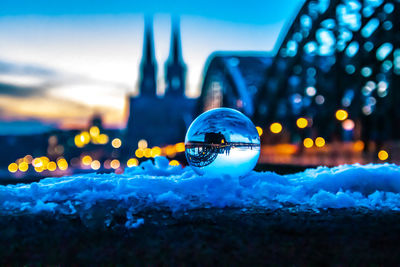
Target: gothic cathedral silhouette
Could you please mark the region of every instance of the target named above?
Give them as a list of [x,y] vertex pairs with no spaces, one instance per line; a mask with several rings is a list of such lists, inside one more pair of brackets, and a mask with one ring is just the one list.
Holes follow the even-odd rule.
[[181,46],[180,30],[179,19],[172,19],[171,41],[170,54],[165,66],[166,70],[165,82],[166,86],[164,96],[157,95],[157,63],[155,57],[152,18],[145,18],[144,38],[142,59],[140,65],[139,92],[138,96],[129,96],[129,116],[125,135],[127,147],[129,151],[125,152],[126,156],[132,154],[140,139],[146,139],[150,146],[173,144],[184,141],[184,137],[186,130],[192,119],[193,110],[195,103],[195,99],[190,99],[185,96],[185,85],[186,67],[183,61]]

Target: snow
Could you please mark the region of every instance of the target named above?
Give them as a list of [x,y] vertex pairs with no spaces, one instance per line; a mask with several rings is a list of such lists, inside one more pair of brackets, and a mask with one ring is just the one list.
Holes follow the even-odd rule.
[[217,208],[232,207],[246,210],[250,208],[275,209],[295,206],[305,210],[316,210],[330,208],[356,208],[400,210],[400,167],[393,164],[345,165],[333,168],[321,167],[290,175],[280,175],[270,172],[253,172],[242,178],[199,176],[189,167],[169,166],[166,158],[158,157],[154,164],[150,161],[144,162],[140,166],[127,169],[124,174],[88,174],[57,178],[46,178],[37,183],[0,186],[0,214],[37,213],[45,212],[68,215],[90,213],[91,208],[101,204],[107,206],[109,202],[113,209],[125,210],[127,220],[125,227],[134,229],[144,223],[144,219],[135,215],[148,210],[167,210],[174,212],[203,208]]
[[135,219],[135,218],[131,213],[127,213],[127,220],[125,224],[125,227],[129,229],[137,228],[141,225],[144,224],[144,219],[142,218]]

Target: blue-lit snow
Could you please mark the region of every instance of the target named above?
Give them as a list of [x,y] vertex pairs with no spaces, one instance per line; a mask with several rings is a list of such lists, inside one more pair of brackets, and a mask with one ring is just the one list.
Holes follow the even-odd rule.
[[243,178],[215,177],[198,176],[189,167],[169,166],[166,158],[158,157],[154,164],[150,161],[144,162],[140,166],[127,169],[124,174],[89,174],[58,178],[46,178],[37,183],[0,186],[0,197],[2,202],[0,208],[2,214],[36,213],[47,212],[70,215],[88,211],[95,205],[112,201],[115,208],[126,210],[126,228],[134,228],[144,223],[143,219],[135,217],[135,214],[151,209],[160,209],[175,212],[203,208],[222,208],[226,207],[241,208],[275,209],[296,206],[300,209],[317,211],[326,208],[356,208],[400,210],[400,167],[392,164],[346,165],[332,168],[321,167],[290,175],[280,175],[270,172],[252,172]]

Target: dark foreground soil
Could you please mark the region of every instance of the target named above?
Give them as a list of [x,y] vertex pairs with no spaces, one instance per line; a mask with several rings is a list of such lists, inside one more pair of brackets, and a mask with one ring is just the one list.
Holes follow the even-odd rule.
[[45,264],[80,265],[117,264],[145,266],[163,265],[172,266],[230,266],[289,265],[293,266],[328,265],[336,266],[351,265],[375,266],[388,265],[400,265],[400,212],[385,211],[373,212],[366,210],[326,210],[319,213],[311,212],[301,212],[291,209],[274,211],[256,210],[246,211],[234,209],[222,209],[218,210],[199,210],[186,213],[172,215],[164,212],[150,212],[139,215],[145,219],[145,224],[136,229],[129,230],[124,227],[125,217],[115,215],[111,224],[107,227],[103,222],[89,224],[78,217],[70,217],[45,214],[40,215],[0,216],[0,264]]

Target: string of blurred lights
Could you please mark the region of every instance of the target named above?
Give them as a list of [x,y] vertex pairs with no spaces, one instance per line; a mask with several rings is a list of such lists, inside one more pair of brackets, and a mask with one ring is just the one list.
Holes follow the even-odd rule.
[[[57,136],[50,136],[49,141],[48,156],[41,156],[33,158],[30,154],[18,159],[7,166],[10,173],[26,173],[31,169],[38,173],[47,172],[65,172],[71,168],[85,170],[90,169],[96,171],[103,168],[107,170],[113,170],[117,173],[122,173],[125,167],[130,168],[139,165],[142,160],[153,158],[159,156],[167,156],[170,160],[170,165],[175,166],[182,164],[175,159],[176,155],[185,151],[185,146],[183,142],[178,143],[161,147],[157,146],[149,147],[147,140],[142,139],[138,141],[137,147],[132,153],[134,156],[130,158],[123,164],[119,158],[110,158],[103,160],[93,155],[88,151],[82,152],[78,158],[74,157],[67,161],[63,155],[65,145],[58,144]],[[95,145],[109,145],[116,150],[123,148],[123,143],[121,138],[116,137],[110,140],[109,134],[101,132],[100,128],[96,126],[92,126],[89,130],[80,132],[73,137],[74,145],[80,149],[85,147],[90,144]],[[325,138],[320,136],[313,138],[305,136],[302,140],[301,145],[308,150],[315,149],[322,149],[329,150]],[[344,109],[340,109],[335,112],[335,119],[340,122],[344,131],[352,131],[355,127],[355,122],[349,118],[348,112]],[[295,125],[300,131],[313,126],[313,122],[312,118],[306,117],[300,117],[295,120]],[[274,122],[269,125],[269,131],[272,135],[281,134],[284,128],[282,123],[278,122]],[[384,150],[380,150],[377,154],[377,158],[381,161],[387,161],[390,157],[388,151]],[[354,142],[353,150],[360,153],[364,148],[364,143],[360,140]],[[289,153],[290,154],[296,153],[297,149],[294,150],[286,146],[286,152],[279,148],[277,151],[283,154]],[[264,135],[264,128],[258,125],[256,128],[260,137]],[[285,144],[274,145],[282,148]],[[301,144],[294,144],[297,147]]]
[[[122,164],[119,159],[105,159],[102,164],[100,160],[93,157],[86,152],[82,152],[79,160],[72,158],[69,165],[65,158],[61,156],[52,161],[46,156],[42,156],[34,158],[30,155],[18,159],[8,165],[8,171],[11,173],[21,172],[22,173],[28,172],[30,168],[39,173],[46,171],[52,172],[59,171],[64,172],[68,170],[70,166],[77,166],[81,169],[86,169],[99,170],[103,166],[104,169],[113,169],[118,173],[122,173],[124,167],[130,168],[139,165],[141,159],[145,159],[154,158],[158,156],[165,156],[169,158],[174,158],[177,153],[181,153],[185,151],[185,146],[183,142],[163,147],[155,146],[150,148],[147,141],[143,139],[138,142],[138,147],[134,153],[136,157],[129,158],[125,164]],[[88,131],[82,131],[74,137],[74,142],[77,148],[82,148],[91,142],[97,145],[106,145],[109,139],[108,135],[100,133],[99,127],[94,126]],[[122,146],[122,140],[119,138],[114,138],[111,142],[111,146],[115,149],[120,149]],[[179,161],[172,159],[170,165],[175,166],[182,165]],[[55,143],[54,136],[49,137],[49,145],[53,145]]]

